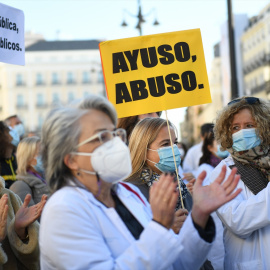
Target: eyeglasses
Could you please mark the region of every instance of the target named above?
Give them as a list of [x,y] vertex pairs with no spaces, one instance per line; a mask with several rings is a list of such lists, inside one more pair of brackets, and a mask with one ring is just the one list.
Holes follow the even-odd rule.
[[77,147],[81,147],[80,146],[92,141],[96,139],[99,139],[100,143],[105,143],[111,140],[115,137],[117,136],[120,137],[121,140],[126,143],[126,132],[124,129],[120,128],[114,131],[110,131],[106,130],[98,133],[92,136],[79,144],[78,145]]
[[245,100],[248,104],[252,105],[256,103],[260,104],[260,102],[259,98],[253,97],[245,97],[247,98],[242,98],[236,99],[231,101],[227,104],[228,106],[236,103],[242,101],[240,100]]

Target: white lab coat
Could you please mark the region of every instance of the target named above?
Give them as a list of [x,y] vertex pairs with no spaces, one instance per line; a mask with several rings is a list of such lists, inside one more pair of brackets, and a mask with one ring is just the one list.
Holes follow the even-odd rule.
[[46,204],[41,219],[40,235],[41,269],[70,269],[95,269],[99,270],[120,269],[149,269],[153,270],[162,269],[181,269],[196,270],[203,264],[211,247],[210,244],[201,239],[189,215],[182,228],[179,235],[175,235],[172,230],[168,230],[152,220],[152,215],[150,206],[139,190],[134,186],[129,184],[144,200],[145,206],[137,196],[118,183],[115,187],[119,198],[143,226],[144,228],[139,240],[135,240],[114,208],[108,208],[98,201],[87,190],[75,187],[65,187],[53,194]]
[[[269,253],[270,249],[270,186],[268,183],[267,187],[256,195],[253,194],[244,184],[240,179],[237,188],[242,188],[243,190],[235,199],[229,202],[218,209],[217,213],[224,226],[225,263],[225,269],[232,270],[263,270],[270,269],[270,257]],[[217,177],[221,170],[221,168],[225,163],[227,167],[226,179],[231,170],[228,166],[235,164],[234,163],[233,159],[230,155],[218,165],[211,174],[211,183]]]
[[[208,260],[210,260],[214,269],[217,270],[223,270],[224,268],[224,260],[225,252],[223,240],[223,227],[222,223],[216,213],[215,212],[211,214],[211,215],[215,223],[216,229],[216,237],[213,243],[213,245],[208,255]],[[214,169],[214,167],[209,164],[203,163],[198,167],[196,178],[197,178],[199,174],[203,171],[206,171],[206,176],[203,182],[203,186],[204,186],[210,185],[210,176]]]
[[188,150],[183,162],[183,167],[184,173],[191,173],[196,176],[196,172],[199,166],[199,162],[201,157],[202,157],[202,151],[203,141],[200,142],[200,143],[193,146]]

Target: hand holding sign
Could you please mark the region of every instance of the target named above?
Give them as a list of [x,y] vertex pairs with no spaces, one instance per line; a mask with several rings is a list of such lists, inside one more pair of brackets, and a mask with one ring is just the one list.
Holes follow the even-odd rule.
[[100,45],[100,49],[108,98],[115,105],[119,118],[139,114],[194,105],[211,102],[211,100],[200,31],[199,29],[176,32],[111,41],[103,42]]

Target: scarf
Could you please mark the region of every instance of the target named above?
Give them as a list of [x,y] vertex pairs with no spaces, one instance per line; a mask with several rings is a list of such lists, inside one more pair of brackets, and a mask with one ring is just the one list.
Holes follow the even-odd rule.
[[221,161],[221,159],[220,158],[215,156],[216,155],[211,154],[210,159],[210,165],[215,168]]
[[[150,188],[152,186],[155,181],[159,181],[160,175],[157,173],[153,171],[151,176],[150,169],[146,168],[142,170],[140,177],[143,183],[148,184],[146,185]],[[180,176],[179,177],[181,192],[184,204],[185,204],[184,200],[188,197],[189,193],[185,184]],[[181,208],[181,200],[180,195],[179,195],[176,207],[176,210],[180,208]],[[177,178],[175,174],[175,179],[177,182]],[[187,208],[186,205],[185,207]],[[188,208],[187,210],[189,210]]]
[[227,149],[230,153],[234,159],[238,161],[244,165],[249,165],[254,168],[260,171],[265,178],[269,181],[270,181],[270,146],[266,146],[260,145],[255,147],[248,150],[241,154],[237,152],[232,148]]

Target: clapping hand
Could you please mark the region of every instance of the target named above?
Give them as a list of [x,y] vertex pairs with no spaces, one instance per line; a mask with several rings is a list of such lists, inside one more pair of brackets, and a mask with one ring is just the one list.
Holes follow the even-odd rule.
[[168,229],[172,227],[173,223],[176,204],[178,196],[178,191],[176,190],[177,182],[174,182],[174,174],[161,174],[159,181],[154,183],[151,187],[150,192],[150,196],[149,200],[152,210],[153,215],[153,219]]
[[7,222],[8,204],[8,195],[6,194],[4,194],[0,200],[0,243],[4,240],[6,236],[6,232],[7,228],[6,226]]
[[27,233],[26,228],[39,218],[42,212],[42,211],[47,199],[47,195],[43,195],[41,201],[35,205],[28,207],[28,205],[31,200],[31,195],[27,194],[24,200],[23,204],[17,212],[15,216],[15,231],[19,237],[21,239],[25,239],[27,235]]
[[204,170],[198,177],[193,188],[193,200],[192,217],[195,223],[204,228],[206,224],[210,214],[224,204],[235,198],[243,189],[238,189],[234,192],[233,192],[237,185],[240,179],[240,175],[236,175],[237,169],[233,168],[231,172],[226,181],[222,182],[225,178],[226,172],[226,165],[224,165],[221,170],[219,175],[214,182],[213,182],[208,186],[201,186],[206,174]]
[[183,225],[185,220],[186,220],[188,213],[189,212],[185,209],[181,209],[177,210],[174,214],[174,219],[172,227],[171,227],[173,231],[177,234],[178,234]]

